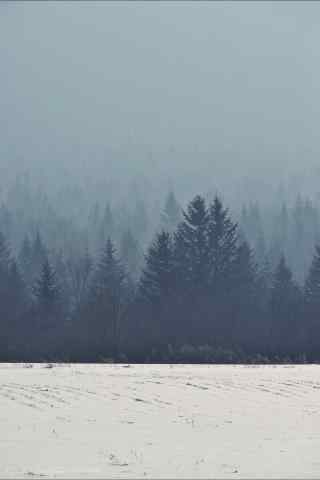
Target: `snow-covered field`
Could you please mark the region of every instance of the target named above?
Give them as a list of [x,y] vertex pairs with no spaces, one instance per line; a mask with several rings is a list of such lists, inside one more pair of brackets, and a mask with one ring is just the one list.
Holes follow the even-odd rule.
[[59,365],[48,368],[44,365],[15,365],[1,364],[0,369],[0,478],[7,478],[232,478],[320,478],[320,366],[242,366],[138,365],[134,366],[108,365]]

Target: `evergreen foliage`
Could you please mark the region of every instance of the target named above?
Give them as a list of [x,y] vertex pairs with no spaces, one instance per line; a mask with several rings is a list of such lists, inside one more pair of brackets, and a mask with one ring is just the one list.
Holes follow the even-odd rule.
[[164,208],[162,213],[161,211],[161,220],[162,228],[170,233],[172,233],[176,228],[181,219],[182,210],[177,201],[174,192],[170,191],[167,196]]
[[[174,194],[169,192],[161,217],[161,224],[166,227],[154,235],[152,243],[148,243],[150,215],[145,202],[137,195],[131,209],[122,205],[111,209],[108,203],[104,210],[97,204],[85,214],[82,227],[77,229],[71,224],[55,218],[47,196],[40,196],[45,214],[50,218],[51,226],[40,230],[42,219],[21,237],[20,243],[7,242],[15,230],[15,217],[4,206],[0,210],[1,226],[6,233],[0,233],[0,359],[8,361],[19,360],[69,359],[94,361],[127,358],[133,361],[215,362],[262,361],[320,361],[320,245],[312,246],[320,238],[316,210],[311,203],[299,197],[292,209],[280,204],[275,213],[266,219],[256,202],[242,208],[239,228],[218,196],[209,205],[202,196],[196,195],[182,212]],[[111,233],[116,237],[119,255],[110,237]],[[301,289],[303,272],[308,273]],[[100,256],[95,255],[103,243]],[[300,247],[301,259],[297,253]]]

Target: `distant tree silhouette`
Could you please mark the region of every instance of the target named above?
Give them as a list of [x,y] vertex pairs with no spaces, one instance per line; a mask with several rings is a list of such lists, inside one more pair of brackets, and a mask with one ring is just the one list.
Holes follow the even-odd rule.
[[86,248],[84,254],[78,257],[74,258],[69,258],[66,265],[68,274],[68,280],[70,287],[69,287],[71,299],[70,298],[71,306],[71,310],[77,314],[79,310],[86,300],[88,294],[90,283],[90,278],[92,274],[94,265],[93,260],[89,252],[88,248]]
[[107,238],[113,238],[115,234],[115,225],[113,213],[109,204],[107,204],[105,208],[103,216],[101,220],[99,239],[101,245],[105,245]]
[[305,283],[304,294],[305,302],[306,326],[307,330],[306,334],[310,350],[320,358],[320,245],[315,246],[315,252],[311,266]]
[[32,259],[32,263],[31,276],[29,281],[33,284],[37,280],[45,262],[46,262],[48,255],[47,247],[46,246],[39,231],[38,230],[32,244],[32,253],[31,251]]
[[172,335],[174,335],[173,315],[173,300],[175,293],[175,277],[173,259],[173,251],[172,240],[168,232],[163,231],[157,234],[148,250],[145,261],[145,266],[143,270],[138,289],[138,297],[142,306],[142,310],[144,318],[148,319],[146,326],[148,333],[156,344],[167,343],[172,340]]
[[216,197],[213,203],[210,207],[209,228],[210,269],[210,279],[213,290],[219,293],[230,285],[233,279],[234,266],[237,255],[237,244],[238,240],[237,231],[237,224],[232,222],[227,209],[224,208],[220,199]]
[[299,336],[298,327],[298,321],[301,308],[301,294],[298,287],[293,279],[291,270],[288,267],[284,256],[282,255],[278,265],[274,274],[273,282],[271,291],[270,308],[270,343],[271,349],[280,351],[282,350],[287,353],[295,346]]
[[32,249],[32,245],[30,240],[29,235],[26,235],[21,246],[18,259],[19,260],[19,264],[21,268],[23,276],[26,282],[30,282],[31,281],[31,277],[33,266]]
[[196,196],[189,204],[186,211],[183,212],[183,220],[179,225],[175,234],[175,256],[181,270],[181,275],[179,279],[181,283],[185,283],[186,291],[191,289],[194,291],[205,287],[208,281],[209,269],[208,227],[209,215],[205,200],[200,196]]
[[127,275],[123,266],[117,256],[116,251],[111,239],[108,239],[100,257],[96,270],[94,274],[89,294],[88,311],[88,319],[91,331],[96,339],[98,351],[102,355],[118,355],[121,338],[121,326],[125,315],[130,292]]
[[170,191],[167,196],[165,203],[164,209],[161,213],[161,224],[163,229],[171,234],[175,230],[178,224],[181,220],[182,214],[182,210],[176,199],[174,192]]
[[57,277],[55,272],[48,258],[45,258],[41,270],[39,277],[36,281],[33,288],[33,292],[35,300],[35,304],[41,313],[45,315],[49,315],[56,312],[60,305],[60,298],[61,292],[57,281]]
[[206,322],[208,310],[208,303],[210,268],[208,237],[208,231],[209,213],[204,198],[200,196],[196,196],[188,205],[186,211],[183,212],[183,219],[178,226],[174,236],[174,260],[177,282],[179,290],[177,296],[177,314],[181,332],[185,340],[189,342],[191,341],[200,342],[204,335],[204,326]]
[[208,263],[210,271],[209,282],[212,301],[210,310],[214,329],[213,333],[220,342],[226,342],[233,327],[233,318],[231,298],[235,287],[236,277],[236,263],[238,256],[238,239],[237,224],[232,222],[227,209],[223,207],[221,200],[216,196],[209,210],[208,235],[209,258]]
[[[0,360],[81,360],[96,361],[107,358],[119,359],[127,356],[133,361],[254,361],[265,357],[269,362],[287,358],[320,361],[320,218],[318,206],[299,195],[293,207],[288,207],[279,193],[272,205],[263,206],[251,201],[241,210],[239,227],[218,196],[210,204],[200,195],[195,196],[182,212],[173,192],[168,193],[161,211],[159,198],[150,206],[136,183],[127,193],[130,203],[114,203],[112,209],[105,199],[106,188],[112,189],[112,183],[103,181],[97,184],[93,208],[88,204],[85,189],[64,188],[60,191],[54,207],[45,189],[33,193],[25,181],[19,180],[8,196],[10,207],[4,203],[0,208],[0,337]],[[119,248],[119,256],[110,238],[110,234]],[[317,245],[312,259],[313,244]],[[157,231],[159,225],[166,228]]]
[[247,242],[242,242],[237,249],[237,254],[234,265],[234,283],[230,295],[229,304],[231,308],[230,320],[231,326],[230,335],[233,339],[232,342],[237,343],[248,348],[253,349],[260,343],[261,345],[262,325],[258,320],[262,317],[260,297],[262,294],[258,273],[258,267],[254,257],[254,253]]
[[10,248],[3,234],[0,231],[0,359],[6,355],[10,356],[15,347],[16,341],[20,333],[19,328],[19,321],[24,309],[26,306],[26,293],[24,284],[16,263],[12,256]]
[[120,250],[120,255],[122,260],[126,266],[130,275],[135,282],[138,279],[142,262],[142,252],[140,247],[136,239],[134,238],[130,229],[128,229],[121,235]]

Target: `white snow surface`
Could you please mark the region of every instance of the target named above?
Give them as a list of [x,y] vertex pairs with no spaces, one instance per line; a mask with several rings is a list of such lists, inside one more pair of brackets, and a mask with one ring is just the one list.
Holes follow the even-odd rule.
[[290,366],[178,365],[54,365],[50,368],[41,364],[25,365],[1,364],[0,369],[0,478],[233,478],[320,478],[320,366],[312,365]]

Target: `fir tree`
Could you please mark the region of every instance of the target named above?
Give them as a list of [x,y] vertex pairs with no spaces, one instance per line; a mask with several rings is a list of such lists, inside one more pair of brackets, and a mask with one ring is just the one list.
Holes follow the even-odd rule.
[[49,315],[56,312],[59,306],[60,302],[60,289],[57,280],[56,274],[48,258],[45,258],[41,270],[39,277],[36,282],[33,289],[36,307],[43,313]]
[[127,229],[122,235],[120,245],[120,255],[122,260],[126,266],[130,275],[131,275],[132,279],[136,281],[138,279],[140,267],[142,262],[142,253],[138,243],[132,234],[130,229]]
[[173,247],[171,238],[168,232],[163,231],[157,234],[146,255],[145,264],[140,281],[139,287],[138,296],[142,305],[142,315],[149,320],[146,326],[151,342],[157,344],[162,343],[166,344],[171,341],[175,333],[174,320],[174,306],[173,302],[176,292],[175,275],[173,257]]
[[77,313],[82,306],[83,306],[88,294],[90,282],[91,275],[93,270],[93,260],[89,252],[87,247],[85,253],[79,257],[73,259],[69,259],[66,264],[68,280],[70,285],[69,289],[71,298],[71,307],[72,311]]
[[11,251],[3,234],[0,232],[0,358],[6,355],[15,347],[17,336],[21,333],[18,322],[25,306],[26,298],[24,285],[16,263],[11,254]]
[[10,249],[4,236],[0,231],[0,274],[4,276],[8,274],[11,262],[11,254]]
[[189,204],[183,215],[184,220],[180,223],[174,236],[174,262],[177,285],[176,303],[177,313],[176,321],[180,326],[180,330],[182,333],[181,340],[187,342],[200,342],[204,335],[204,329],[209,311],[208,306],[210,271],[210,263],[208,239],[208,231],[209,213],[204,199],[200,196],[196,196]]
[[171,293],[173,293],[174,281],[173,258],[173,251],[171,238],[168,232],[163,231],[158,234],[150,247],[146,256],[145,264],[139,286],[139,295],[144,298],[147,302],[158,305],[162,302],[166,302]]
[[213,203],[210,207],[209,226],[210,272],[210,278],[213,291],[220,293],[224,290],[229,288],[233,280],[234,266],[237,255],[237,245],[238,241],[237,230],[237,224],[232,222],[227,209],[224,208],[220,199],[216,197]]
[[142,245],[145,240],[148,232],[149,223],[148,212],[144,201],[139,198],[136,203],[132,217],[131,222],[131,226],[130,228],[135,237]]
[[172,233],[176,228],[181,219],[182,212],[180,207],[173,192],[174,191],[170,191],[166,199],[164,209],[161,215],[161,222],[162,228],[170,233]]
[[284,255],[282,255],[275,271],[271,290],[270,309],[271,318],[270,343],[270,347],[273,352],[282,353],[287,353],[298,341],[300,337],[300,333],[298,320],[301,307],[301,294],[298,287],[294,281],[292,273],[286,262]]
[[42,237],[39,231],[37,231],[35,238],[32,245],[32,259],[31,263],[32,267],[31,272],[31,283],[34,283],[39,276],[42,270],[44,264],[47,260],[48,253],[45,245],[42,239]]
[[103,217],[101,221],[100,230],[100,244],[103,245],[107,242],[107,238],[111,238],[114,237],[115,231],[115,227],[114,222],[113,213],[109,204],[107,204],[104,211]]
[[256,319],[261,315],[261,311],[259,311],[261,290],[258,278],[258,268],[255,260],[253,251],[247,242],[242,242],[237,249],[237,253],[234,265],[234,286],[230,294],[229,304],[231,308],[230,317],[232,321],[232,328],[229,335],[233,337],[233,342],[252,348],[256,346],[261,335],[261,326]]
[[315,249],[316,250],[314,256],[307,278],[305,284],[305,302],[308,307],[309,311],[320,315],[320,245],[317,245]]
[[121,324],[125,315],[130,293],[127,275],[123,266],[118,258],[112,241],[108,239],[105,247],[102,253],[93,278],[90,291],[89,306],[89,314],[92,318],[93,326],[95,330],[95,336],[99,339],[98,344],[98,348],[101,354],[106,354],[108,350],[114,355],[118,355],[121,336]]
[[24,238],[19,254],[19,264],[22,270],[23,276],[28,283],[31,279],[31,274],[33,266],[32,263],[33,260],[32,255],[32,246],[28,235],[27,234]]
[[304,292],[305,306],[305,310],[307,321],[307,331],[306,333],[309,344],[314,353],[320,354],[320,278],[320,245],[316,245],[315,252],[313,259],[305,284]]
[[210,299],[207,309],[210,313],[207,321],[210,335],[214,337],[221,343],[226,343],[230,337],[230,333],[234,328],[234,317],[232,304],[233,294],[236,284],[236,268],[238,235],[237,234],[237,224],[233,223],[229,215],[228,210],[224,208],[220,199],[216,196],[209,209],[208,236],[209,258],[208,257]]
[[189,204],[186,211],[183,214],[184,219],[179,225],[175,235],[175,259],[180,282],[189,291],[205,290],[208,284],[209,272],[210,265],[209,260],[208,229],[209,215],[205,201],[201,196],[196,196]]

